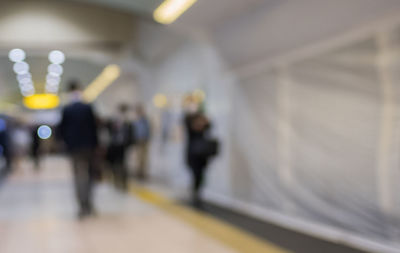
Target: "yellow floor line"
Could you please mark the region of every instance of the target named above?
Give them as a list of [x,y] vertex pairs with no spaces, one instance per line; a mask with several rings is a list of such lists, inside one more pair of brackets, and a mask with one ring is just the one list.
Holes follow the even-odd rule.
[[184,221],[205,234],[219,241],[240,253],[287,253],[288,251],[254,236],[231,225],[222,221],[216,219],[211,216],[194,210],[175,203],[172,201],[146,188],[132,185],[130,191],[133,194],[145,202],[149,203],[156,206],[162,210]]

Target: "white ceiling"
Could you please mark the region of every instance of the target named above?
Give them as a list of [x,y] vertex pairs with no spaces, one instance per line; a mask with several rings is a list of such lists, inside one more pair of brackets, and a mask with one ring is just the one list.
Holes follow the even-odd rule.
[[60,1],[71,2],[79,2],[93,4],[100,5],[120,10],[125,12],[129,12],[138,14],[142,14],[146,15],[151,14],[156,7],[160,5],[163,1],[164,0],[62,0]]
[[[180,17],[174,25],[196,28],[214,29],[214,28],[243,13],[258,7],[260,4],[264,4],[267,2],[272,2],[287,1],[285,0],[198,0],[191,8]],[[137,14],[143,17],[151,18],[153,11],[165,0],[60,0],[58,1],[79,2],[99,5],[116,9],[126,12]]]
[[277,0],[199,0],[176,22],[177,25],[188,26],[198,28],[209,29],[213,30],[217,27],[242,14],[252,10],[265,2],[275,1]]

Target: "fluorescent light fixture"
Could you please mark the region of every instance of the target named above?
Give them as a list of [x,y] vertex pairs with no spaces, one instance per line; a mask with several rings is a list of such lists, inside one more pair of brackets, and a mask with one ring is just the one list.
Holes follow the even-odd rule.
[[49,53],[49,61],[54,64],[60,64],[64,63],[65,59],[65,57],[64,53],[58,50],[54,50]]
[[110,85],[120,76],[120,71],[121,73],[119,66],[115,65],[108,65],[94,81],[85,89],[83,93],[84,99],[88,102],[92,102]]
[[154,11],[153,16],[156,21],[163,24],[171,24],[196,2],[198,0],[166,0]]
[[53,94],[36,94],[34,95],[26,96],[23,100],[25,107],[35,110],[52,109],[58,107],[59,103],[59,98],[57,95]]
[[12,49],[9,53],[9,57],[10,61],[15,62],[21,62],[25,60],[26,54],[22,49]]

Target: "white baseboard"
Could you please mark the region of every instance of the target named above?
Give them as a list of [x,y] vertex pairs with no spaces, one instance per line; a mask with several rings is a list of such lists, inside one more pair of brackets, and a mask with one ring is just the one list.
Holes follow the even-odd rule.
[[400,244],[391,243],[391,245],[388,243],[371,240],[371,239],[356,235],[345,230],[300,219],[288,216],[278,212],[273,211],[240,201],[207,191],[206,190],[204,196],[207,201],[220,205],[253,217],[258,218],[282,227],[299,232],[310,235],[314,237],[349,246],[370,252],[389,253],[400,253]]

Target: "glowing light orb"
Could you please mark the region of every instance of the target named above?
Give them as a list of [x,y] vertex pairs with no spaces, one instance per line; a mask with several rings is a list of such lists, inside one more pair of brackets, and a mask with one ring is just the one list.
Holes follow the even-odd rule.
[[57,64],[50,64],[48,67],[48,72],[53,75],[59,76],[62,75],[63,71],[63,67],[61,65]]
[[15,73],[21,75],[21,74],[25,74],[29,72],[29,65],[25,62],[18,62],[14,64],[13,69]]
[[60,64],[64,63],[65,59],[65,57],[64,53],[58,50],[53,50],[55,51],[51,51],[49,55],[49,61],[54,64]]
[[21,62],[25,60],[26,54],[22,49],[12,49],[9,53],[9,57],[10,61],[15,62]]
[[52,133],[52,131],[50,127],[46,125],[43,125],[39,127],[37,131],[38,137],[41,139],[49,139],[51,137]]

